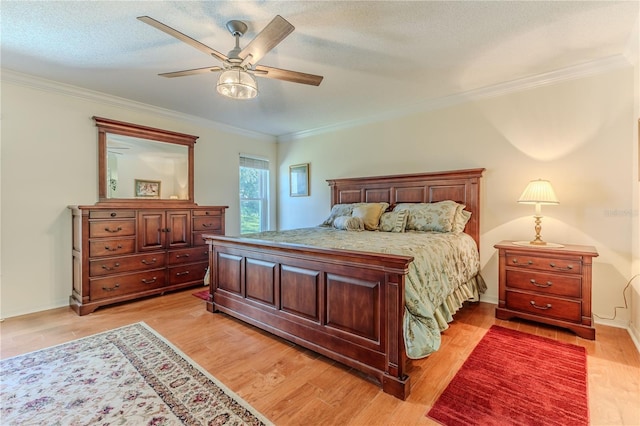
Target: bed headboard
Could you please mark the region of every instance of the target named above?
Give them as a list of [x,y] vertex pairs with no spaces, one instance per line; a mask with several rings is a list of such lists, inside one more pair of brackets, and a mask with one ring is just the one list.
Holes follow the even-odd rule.
[[473,237],[479,248],[480,226],[480,187],[479,182],[485,168],[472,169],[399,175],[335,179],[326,180],[331,188],[331,205],[338,204],[362,202],[386,202],[393,206],[399,203],[426,203],[450,200],[466,205],[466,210],[472,213],[471,217],[465,228],[465,232]]

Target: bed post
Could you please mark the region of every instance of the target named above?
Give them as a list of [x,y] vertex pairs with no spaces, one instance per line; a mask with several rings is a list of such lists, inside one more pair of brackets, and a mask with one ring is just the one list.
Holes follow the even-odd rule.
[[387,330],[386,369],[382,379],[382,387],[385,393],[388,393],[400,399],[405,400],[408,396],[410,392],[410,380],[406,373],[407,359],[404,343],[403,330],[403,322],[405,305],[404,302],[405,275],[399,274],[392,274],[386,273],[385,315],[386,329]]

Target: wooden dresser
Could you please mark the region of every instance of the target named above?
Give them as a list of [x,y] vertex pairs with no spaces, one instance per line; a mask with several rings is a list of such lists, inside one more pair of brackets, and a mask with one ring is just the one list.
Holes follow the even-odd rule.
[[562,247],[530,246],[517,245],[510,241],[503,241],[493,246],[499,250],[499,304],[496,310],[496,318],[507,320],[515,317],[544,323],[569,329],[585,339],[595,339],[595,329],[592,322],[592,259],[598,256],[596,249],[590,246],[566,245]]
[[183,288],[202,284],[208,264],[208,247],[202,237],[204,233],[225,235],[225,206],[200,206],[189,204],[173,207],[127,206],[123,207],[103,206],[99,204],[91,206],[71,206],[73,222],[73,286],[69,305],[80,315],[91,313],[98,307]]

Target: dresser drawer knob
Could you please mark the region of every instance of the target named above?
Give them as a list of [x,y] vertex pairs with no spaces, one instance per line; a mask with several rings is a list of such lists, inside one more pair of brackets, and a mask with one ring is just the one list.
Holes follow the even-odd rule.
[[104,269],[108,271],[113,270],[119,267],[120,265],[119,263],[115,263],[112,268],[107,265],[102,265],[102,269]]
[[551,263],[548,265],[552,268],[555,268],[557,270],[571,270],[573,269],[573,265],[567,265],[567,267],[566,268],[556,267],[556,265],[555,263]]
[[113,291],[119,288],[119,287],[121,285],[117,284],[116,283],[114,287],[102,287],[102,290],[107,291]]
[[120,226],[115,229],[111,229],[107,227],[106,227],[103,229],[107,232],[113,233],[116,233],[122,230],[122,226],[121,228]]
[[147,259],[142,259],[141,262],[142,263],[146,265],[148,265],[153,264],[157,262],[157,260],[156,258],[152,258],[151,261],[145,260]]
[[145,278],[141,279],[142,282],[146,284],[150,284],[155,282],[157,281],[157,277],[153,277],[151,280],[143,279]]
[[111,212],[110,215],[112,217],[116,217],[117,215],[117,213],[115,212]]
[[544,288],[550,287],[552,286],[552,282],[550,281],[548,281],[544,284],[536,282],[536,280],[534,279],[530,279],[530,283],[537,287]]
[[546,310],[552,308],[552,305],[550,304],[549,303],[544,306],[538,306],[535,301],[531,300],[530,303],[534,308],[542,310]]

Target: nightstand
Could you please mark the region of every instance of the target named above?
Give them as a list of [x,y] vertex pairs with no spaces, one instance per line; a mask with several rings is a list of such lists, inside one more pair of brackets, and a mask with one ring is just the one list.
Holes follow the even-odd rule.
[[517,245],[512,241],[503,241],[493,246],[499,250],[499,303],[495,314],[498,319],[508,320],[515,317],[570,329],[580,337],[595,340],[595,329],[592,322],[591,300],[592,288],[592,259],[599,255],[593,246],[565,245],[561,247],[529,246]]

